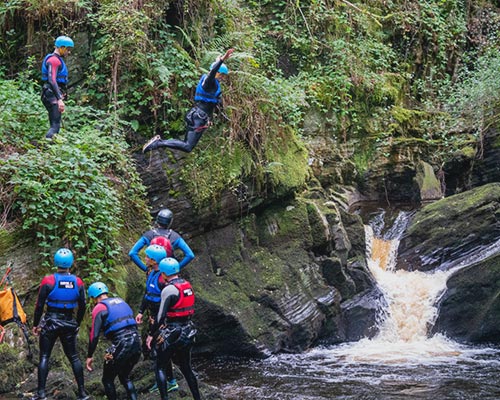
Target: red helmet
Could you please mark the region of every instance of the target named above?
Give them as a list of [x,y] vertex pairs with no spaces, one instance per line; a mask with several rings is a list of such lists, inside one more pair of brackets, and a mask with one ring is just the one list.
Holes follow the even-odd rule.
[[152,245],[156,244],[162,246],[165,250],[167,254],[168,257],[171,257],[173,253],[172,244],[171,246],[170,240],[162,236],[158,236],[154,238],[153,238],[150,243]]

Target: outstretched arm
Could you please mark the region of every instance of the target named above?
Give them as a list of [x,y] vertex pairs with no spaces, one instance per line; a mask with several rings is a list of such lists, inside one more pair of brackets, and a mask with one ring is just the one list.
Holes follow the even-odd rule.
[[149,240],[142,236],[135,244],[129,252],[129,256],[134,263],[143,271],[147,271],[147,267],[139,257],[139,253],[143,247],[149,245]]
[[222,56],[217,57],[215,65],[213,67],[205,79],[202,85],[205,90],[208,90],[214,85],[216,73],[217,73],[220,67],[225,60],[231,57],[231,56],[234,51],[234,49],[230,49]]

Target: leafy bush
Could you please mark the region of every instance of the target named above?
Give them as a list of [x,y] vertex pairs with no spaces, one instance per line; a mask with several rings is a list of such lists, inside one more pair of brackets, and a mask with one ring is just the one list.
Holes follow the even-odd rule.
[[0,209],[2,225],[21,215],[23,229],[35,239],[46,261],[56,247],[67,246],[74,250],[80,267],[84,267],[93,279],[99,279],[115,265],[119,249],[118,237],[126,221],[147,219],[147,210],[144,201],[144,189],[126,150],[128,146],[123,137],[123,129],[128,125],[115,115],[110,115],[92,108],[68,103],[66,125],[52,142],[42,141],[35,146],[26,141],[43,135],[37,127],[42,117],[47,125],[45,113],[33,113],[28,106],[36,110],[40,102],[32,88],[20,89],[19,84],[12,81],[2,81],[0,92],[5,105],[0,110],[0,120],[5,121],[0,139]]
[[39,93],[36,93],[34,86],[28,86],[21,90],[21,85],[18,81],[6,80],[0,79],[0,146],[15,146],[21,148],[29,147],[29,143],[34,140],[44,136],[48,128],[48,119],[46,110],[41,102]]

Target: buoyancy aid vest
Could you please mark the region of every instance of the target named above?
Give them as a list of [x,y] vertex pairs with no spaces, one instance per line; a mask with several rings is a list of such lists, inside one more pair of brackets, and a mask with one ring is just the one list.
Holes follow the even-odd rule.
[[61,65],[58,69],[56,79],[57,82],[66,85],[68,82],[68,69],[62,57],[54,53],[49,53],[44,59],[42,63],[41,71],[42,75],[42,81],[48,81],[48,69],[46,63],[48,59],[52,56],[56,57],[61,61]]
[[216,92],[208,92],[203,89],[203,83],[207,75],[205,73],[201,78],[196,88],[194,100],[199,101],[211,103],[219,103],[222,92],[219,82],[215,79],[216,87]]
[[149,301],[155,303],[160,303],[161,299],[161,292],[162,288],[160,288],[159,279],[161,275],[160,271],[153,270],[147,275],[146,286],[146,291],[145,298]]
[[172,308],[167,311],[167,318],[172,318],[187,317],[193,315],[194,313],[195,294],[190,283],[186,281],[172,283],[179,291],[179,300]]
[[107,308],[108,314],[106,321],[104,325],[104,332],[105,336],[112,333],[129,326],[136,326],[136,322],[134,318],[133,311],[129,305],[122,299],[117,297],[112,298],[107,298],[101,301]]
[[55,273],[54,275],[55,282],[54,287],[47,297],[46,304],[50,307],[60,309],[72,309],[76,308],[78,304],[78,300],[80,296],[76,275]]

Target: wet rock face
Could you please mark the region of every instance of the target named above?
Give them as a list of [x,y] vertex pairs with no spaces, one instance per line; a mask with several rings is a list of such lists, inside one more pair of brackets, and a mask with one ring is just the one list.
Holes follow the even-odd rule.
[[192,242],[197,257],[185,270],[193,283],[198,302],[195,317],[200,333],[196,348],[201,352],[223,354],[262,356],[281,351],[299,351],[310,347],[322,334],[328,318],[336,315],[340,298],[336,290],[325,282],[312,256],[304,247],[311,247],[310,229],[307,222],[307,208],[305,204],[294,203],[284,208],[272,208],[239,224],[232,224],[196,238]]
[[480,152],[472,157],[467,157],[462,154],[457,155],[443,166],[446,182],[446,195],[448,196],[468,190],[472,188],[494,182],[500,182],[500,164],[498,160],[500,159],[500,132],[496,130],[492,129],[485,133]]
[[458,341],[480,343],[500,344],[500,254],[484,261],[458,271],[447,282],[448,289],[444,294],[440,302],[438,317],[431,333],[442,333]]
[[352,299],[342,304],[342,317],[341,334],[344,341],[357,341],[363,338],[372,338],[378,333],[377,318],[381,311],[381,304],[384,304],[383,296],[379,289],[375,287],[356,296]]
[[492,183],[460,194],[449,197],[424,207],[416,213],[405,236],[400,242],[397,269],[430,271],[437,268],[447,269],[467,258],[471,259],[480,254],[489,246],[496,242],[500,236],[500,183]]

